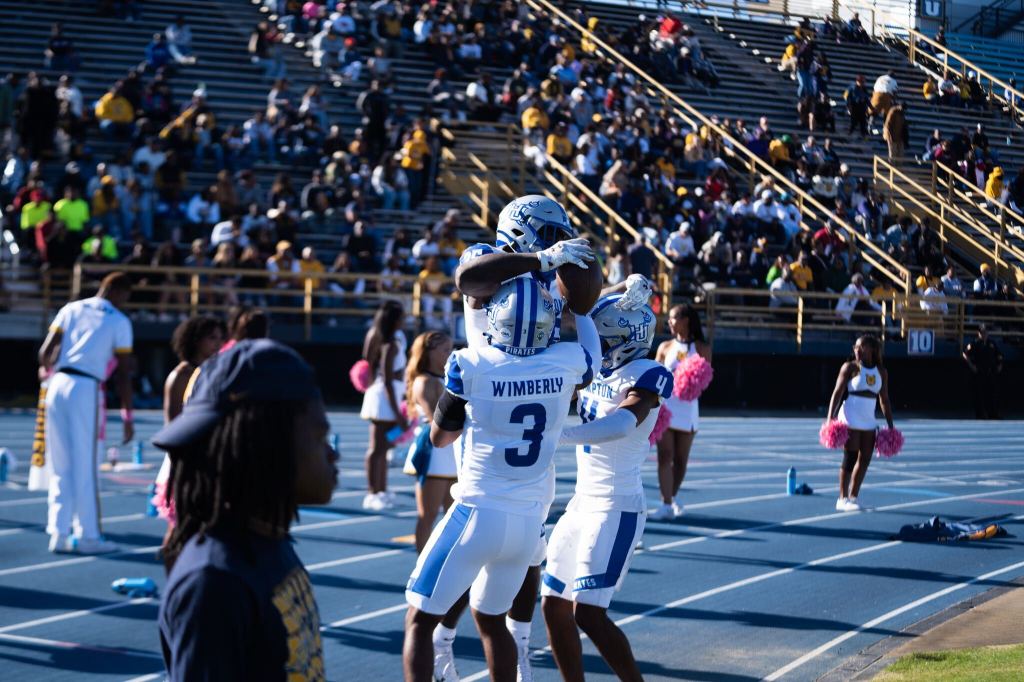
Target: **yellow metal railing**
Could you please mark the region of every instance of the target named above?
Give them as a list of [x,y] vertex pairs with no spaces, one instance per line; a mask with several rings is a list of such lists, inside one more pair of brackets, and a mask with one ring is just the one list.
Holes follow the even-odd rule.
[[[845,296],[841,294],[796,291],[775,293],[761,289],[721,289],[708,290],[703,303],[708,332],[712,337],[720,330],[736,330],[766,334],[791,334],[799,351],[812,335],[874,333],[884,340],[904,338],[910,330],[927,329],[938,338],[960,344],[982,324],[994,329],[1004,338],[1024,339],[1024,319],[1020,316],[1019,303],[950,298],[934,299],[892,291],[883,297],[861,296]],[[876,304],[878,309],[867,307],[854,310],[849,321],[836,311],[837,302],[847,298]],[[787,304],[772,307],[772,300],[779,297],[792,301]],[[922,308],[922,301],[938,306],[945,305],[946,310]]]
[[[875,184],[884,186],[890,194],[890,198],[900,210],[929,218],[935,223],[934,227],[944,245],[952,245],[977,264],[991,263],[997,276],[999,272],[1014,273],[1021,277],[1019,264],[1024,261],[1024,252],[1005,243],[1001,235],[992,231],[989,227],[961,208],[957,203],[944,201],[943,196],[924,186],[883,158],[875,155],[873,165]],[[1008,253],[1016,257],[1016,262],[1005,259]]]
[[816,198],[809,194],[748,149],[744,143],[736,139],[726,130],[699,111],[605,42],[598,36],[580,24],[548,0],[526,0],[527,4],[536,11],[549,15],[558,23],[572,28],[582,37],[599,46],[598,54],[607,61],[620,63],[635,74],[650,94],[659,99],[687,124],[693,127],[704,126],[724,142],[726,154],[744,167],[749,175],[749,182],[752,188],[758,174],[771,178],[777,187],[783,188],[795,198],[802,215],[821,222],[831,220],[843,234],[848,244],[877,271],[906,292],[912,291],[911,272],[843,219],[836,215]]
[[[999,101],[1008,110],[1015,121],[1021,118],[1021,107],[1024,102],[1024,93],[1009,84],[978,65],[935,41],[931,38],[914,29],[907,29],[907,37],[889,31],[883,35],[884,39],[902,47],[906,51],[910,62],[923,67],[935,77],[942,77],[948,72],[956,73],[966,79],[970,70],[976,74],[975,78],[990,98]],[[1011,94],[1009,100],[1005,93]],[[921,48],[923,43],[928,49]]]
[[[1004,204],[996,204],[988,200],[982,191],[957,171],[939,162],[933,162],[932,183],[931,193],[944,210],[954,212],[975,229],[983,233],[994,242],[996,254],[1000,257],[992,262],[997,277],[1001,277],[1000,268],[1007,268],[1006,273],[1011,276],[1019,289],[1024,285],[1024,249],[1020,244],[1024,236],[1024,217]],[[971,211],[966,210],[967,205],[971,207]]]
[[[505,133],[494,134],[494,140],[504,140],[506,145],[496,167],[490,166],[476,152],[460,150],[458,144],[443,149],[441,180],[454,193],[461,191],[470,205],[472,221],[483,227],[490,227],[492,217],[496,215],[493,199],[500,205],[525,192],[523,181],[525,177],[523,146],[525,137],[517,125],[509,124],[503,126]],[[621,232],[636,240],[642,234],[557,160],[546,156],[545,167],[537,170],[535,178],[539,189],[548,197],[561,203],[580,232],[591,236],[606,246],[609,256],[613,246],[621,241]],[[662,251],[654,250],[657,262],[656,286],[661,296],[661,311],[670,307],[675,265]],[[460,139],[459,131],[448,131],[453,142]],[[501,178],[497,169],[503,169],[506,175]],[[484,124],[493,129],[496,124]],[[519,169],[513,176],[513,168]]]
[[[312,338],[313,325],[338,316],[371,316],[381,301],[392,299],[403,302],[412,316],[420,317],[422,297],[426,295],[418,278],[410,275],[388,275],[353,273],[271,273],[265,270],[199,267],[135,266],[116,264],[78,264],[73,271],[69,296],[71,300],[94,294],[103,276],[114,271],[127,272],[135,281],[132,297],[126,307],[128,311],[178,315],[194,315],[204,313],[222,314],[240,302],[251,302],[272,315],[278,314],[302,318],[305,329],[305,339]],[[331,284],[351,290],[360,279],[367,284],[363,293],[335,290]],[[236,282],[241,278],[260,280],[261,286],[240,287]],[[442,284],[454,284],[449,277]]]

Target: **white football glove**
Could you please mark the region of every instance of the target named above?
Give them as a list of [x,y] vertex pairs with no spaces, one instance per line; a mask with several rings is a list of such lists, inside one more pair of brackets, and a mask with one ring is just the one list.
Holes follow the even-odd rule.
[[547,272],[557,268],[567,263],[571,263],[585,269],[589,269],[586,263],[596,260],[588,240],[584,238],[575,238],[556,243],[549,248],[536,253],[541,265],[541,272]]
[[649,299],[653,292],[653,288],[651,283],[645,276],[638,274],[632,274],[625,280],[626,288],[620,299],[614,305],[617,309],[627,311],[637,310],[648,304]]

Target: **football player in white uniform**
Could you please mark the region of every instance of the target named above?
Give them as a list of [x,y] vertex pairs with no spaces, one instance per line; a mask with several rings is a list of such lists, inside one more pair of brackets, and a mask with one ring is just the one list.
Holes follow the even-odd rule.
[[565,681],[584,680],[582,653],[577,624],[590,638],[620,680],[642,680],[627,638],[606,614],[613,595],[622,582],[645,524],[646,506],[640,468],[652,449],[649,439],[657,421],[660,403],[672,393],[673,377],[662,365],[648,358],[657,318],[647,305],[637,310],[621,310],[621,296],[613,295],[600,298],[591,314],[600,336],[603,366],[593,382],[578,395],[578,411],[584,423],[563,430],[561,443],[577,444],[577,482],[575,494],[551,534],[542,589],[542,608],[553,653]]
[[[517,277],[531,278],[547,289],[552,298],[555,310],[555,321],[550,343],[560,341],[561,315],[564,302],[556,282],[556,269],[568,262],[585,268],[595,258],[588,241],[579,237],[563,207],[557,202],[541,195],[527,195],[511,201],[499,215],[495,245],[477,243],[466,249],[455,274],[456,284],[463,296],[467,343],[471,349],[487,347],[487,317],[484,307],[501,284]],[[519,682],[528,682],[532,679],[528,659],[531,628],[540,582],[540,566],[546,554],[546,543],[541,535],[528,573],[508,615],[506,625],[517,642]],[[446,682],[457,682],[452,646],[456,635],[456,625],[467,602],[463,598],[455,604],[434,633],[435,660],[435,677]],[[636,275],[602,293],[623,292],[622,305],[635,307],[646,304],[651,292],[650,282],[642,276]],[[554,499],[553,478],[547,508]],[[456,458],[462,448],[456,443]]]
[[456,502],[432,533],[409,580],[405,594],[409,605],[403,659],[406,680],[430,680],[434,669],[433,630],[467,589],[493,680],[514,680],[517,668],[517,646],[505,623],[505,616],[522,585],[543,530],[554,483],[553,457],[573,393],[591,382],[599,346],[596,330],[587,316],[578,325],[582,343],[549,343],[556,319],[554,304],[545,287],[533,279],[519,277],[500,285],[486,305],[488,348],[465,348],[450,355],[445,376],[446,391],[437,405],[430,436],[434,447],[443,447],[463,436],[458,482],[452,492]]

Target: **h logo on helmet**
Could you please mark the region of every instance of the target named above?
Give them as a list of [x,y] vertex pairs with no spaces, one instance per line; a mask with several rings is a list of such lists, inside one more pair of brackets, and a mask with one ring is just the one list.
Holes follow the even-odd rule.
[[642,313],[642,320],[637,324],[632,324],[628,318],[622,316],[618,320],[618,326],[622,328],[629,328],[629,341],[644,343],[648,341],[652,317],[645,309]]

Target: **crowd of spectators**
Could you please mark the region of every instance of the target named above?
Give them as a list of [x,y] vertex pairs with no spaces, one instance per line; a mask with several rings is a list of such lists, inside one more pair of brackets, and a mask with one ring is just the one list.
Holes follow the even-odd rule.
[[[224,293],[225,301],[261,305],[290,300],[281,290],[301,288],[301,281],[283,273],[333,272],[360,275],[316,290],[346,296],[356,306],[368,288],[384,294],[408,293],[407,274],[419,277],[426,311],[450,323],[453,293],[443,276],[451,274],[462,249],[453,212],[428,229],[398,230],[386,240],[376,235],[375,222],[381,211],[411,209],[430,191],[440,138],[435,125],[458,127],[463,121],[518,122],[524,133],[524,154],[539,171],[562,165],[638,230],[640,237],[625,235],[607,256],[612,283],[634,272],[652,276],[664,256],[675,265],[677,294],[713,287],[784,288],[841,293],[876,287],[870,268],[855,256],[837,223],[812,224],[802,213],[800,198],[765,175],[752,187],[732,170],[735,143],[742,144],[900,261],[923,273],[946,271],[948,264],[929,226],[899,219],[863,179],[854,178],[827,136],[837,128],[828,98],[829,65],[810,26],[797,26],[783,61],[797,80],[805,138],[775,133],[769,120],[711,119],[711,125],[691,126],[663,108],[629,70],[601,59],[595,39],[574,40],[572,33],[516,2],[419,4],[390,0],[365,5],[264,0],[270,16],[255,27],[245,48],[269,87],[265,105],[240,121],[225,120],[202,83],[180,98],[171,87],[170,74],[186,77],[197,58],[188,21],[182,16],[150,41],[140,62],[95,102],[85,102],[73,76],[80,59],[73,41],[56,25],[44,55],[47,64],[65,73],[53,84],[38,74],[11,75],[0,88],[0,103],[11,101],[12,148],[0,184],[9,225],[16,225],[24,248],[58,268],[77,260],[264,270],[268,275],[210,277],[227,288],[267,290],[256,294]],[[672,13],[643,17],[625,27],[608,27],[578,8],[575,19],[658,78],[707,93],[718,85],[717,71],[695,31]],[[862,77],[846,91],[851,130],[866,131],[868,116],[880,116],[895,157],[909,127],[895,128],[898,88],[892,74],[882,74],[869,93]],[[433,61],[423,110],[409,113],[394,97],[403,75],[394,68],[394,58],[411,53]],[[288,50],[306,51],[321,80],[297,93],[288,79]],[[329,231],[341,236],[340,253],[329,268],[302,235]],[[331,117],[330,92],[351,98],[363,122],[346,130]],[[857,41],[864,37],[855,22],[822,29],[829,38]],[[90,152],[92,140],[113,141],[118,151],[99,163]],[[256,165],[285,164],[272,183],[262,183]],[[43,176],[41,160],[64,165],[58,181]],[[168,289],[155,297],[156,313],[181,294]],[[216,181],[198,188],[190,177],[212,172]],[[1000,194],[1013,197],[1014,183],[1006,183]]]

